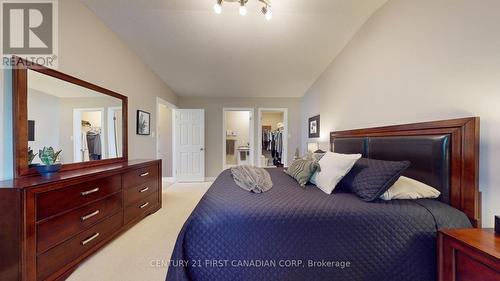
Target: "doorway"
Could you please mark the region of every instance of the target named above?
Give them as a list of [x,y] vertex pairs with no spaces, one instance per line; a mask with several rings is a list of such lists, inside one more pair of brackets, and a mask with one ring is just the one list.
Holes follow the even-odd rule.
[[105,132],[107,128],[104,127],[105,119],[104,108],[77,108],[73,110],[73,141],[74,145],[72,161],[69,159],[64,161],[71,162],[79,162],[94,161],[109,158],[106,154],[106,149],[101,149],[107,146],[106,145],[103,132]]
[[253,108],[223,108],[223,130],[222,134],[223,136],[222,140],[223,150],[222,156],[223,162],[223,169],[225,169],[239,165],[254,165],[254,133],[253,118],[254,112]]
[[258,115],[258,151],[259,153],[257,159],[259,167],[280,167],[287,166],[288,162],[288,109],[284,108],[259,108]]
[[168,183],[174,183],[176,179],[174,174],[175,168],[174,144],[175,136],[174,128],[175,124],[175,112],[176,106],[158,97],[157,96],[156,119],[156,143],[157,159],[162,159],[162,172],[163,180]]

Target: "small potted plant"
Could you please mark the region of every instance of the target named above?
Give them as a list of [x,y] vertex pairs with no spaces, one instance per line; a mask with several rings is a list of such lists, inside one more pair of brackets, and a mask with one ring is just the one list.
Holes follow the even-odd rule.
[[42,163],[42,164],[36,166],[36,168],[39,173],[43,175],[48,176],[59,171],[61,167],[61,163],[55,163],[58,161],[58,157],[62,150],[60,150],[56,152],[55,151],[52,147],[44,147],[43,150],[39,150],[39,151],[38,155]]
[[32,162],[38,153],[34,154],[34,152],[32,148],[30,146],[28,149],[28,164],[30,168],[34,166],[32,163]]

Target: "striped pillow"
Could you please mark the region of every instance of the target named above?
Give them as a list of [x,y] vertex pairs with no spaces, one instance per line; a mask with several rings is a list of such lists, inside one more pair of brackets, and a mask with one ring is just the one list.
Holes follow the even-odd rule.
[[319,164],[316,162],[311,160],[297,159],[292,162],[292,163],[288,169],[284,171],[298,182],[300,186],[304,187],[309,180],[312,175],[319,169]]

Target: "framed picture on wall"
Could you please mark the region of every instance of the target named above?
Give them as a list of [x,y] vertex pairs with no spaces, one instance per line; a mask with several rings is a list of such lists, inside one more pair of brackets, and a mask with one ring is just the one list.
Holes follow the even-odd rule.
[[137,134],[140,135],[150,135],[150,113],[141,110],[137,110]]
[[319,115],[309,118],[308,126],[309,138],[319,138],[320,136],[320,115]]

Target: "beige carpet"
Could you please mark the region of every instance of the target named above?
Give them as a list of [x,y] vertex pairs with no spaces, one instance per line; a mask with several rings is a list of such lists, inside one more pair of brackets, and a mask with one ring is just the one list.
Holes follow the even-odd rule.
[[[71,281],[165,281],[167,266],[161,266],[162,260],[165,265],[170,258],[178,234],[185,221],[208,188],[211,183],[191,183],[189,184],[174,184],[165,188],[163,195],[163,208],[156,213],[146,218],[112,242],[96,254],[85,261],[67,280]],[[161,264],[155,267],[151,264]]]

